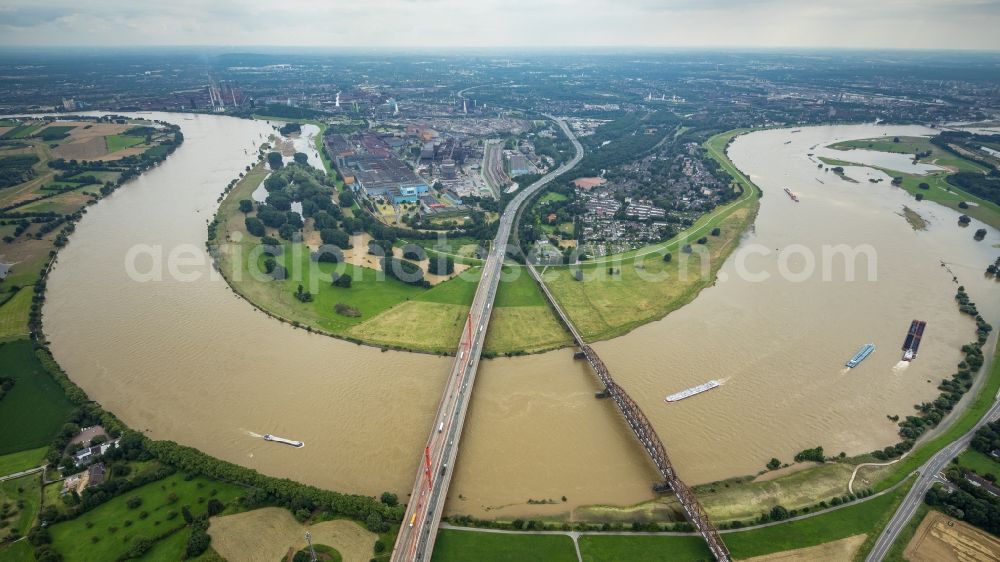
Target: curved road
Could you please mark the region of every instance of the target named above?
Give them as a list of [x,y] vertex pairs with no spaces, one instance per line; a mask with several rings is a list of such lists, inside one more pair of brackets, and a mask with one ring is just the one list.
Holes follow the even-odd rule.
[[961,437],[940,450],[918,469],[919,476],[888,524],[883,530],[866,559],[866,562],[878,562],[883,560],[903,529],[912,517],[935,481],[939,481],[938,475],[956,455],[969,445],[976,431],[985,424],[1000,418],[1000,403],[995,398],[991,407],[975,426]]
[[518,211],[529,198],[557,177],[576,166],[583,156],[583,149],[564,121],[545,115],[557,123],[574,145],[575,154],[572,159],[521,191],[509,202],[500,218],[498,230],[491,250],[484,261],[481,277],[446,385],[421,459],[402,523],[391,557],[394,562],[430,560],[458,451],[458,447],[499,282],[508,242]]

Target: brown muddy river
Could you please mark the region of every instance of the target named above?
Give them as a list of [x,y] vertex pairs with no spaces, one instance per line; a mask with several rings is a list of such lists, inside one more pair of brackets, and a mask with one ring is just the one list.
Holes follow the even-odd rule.
[[[861,125],[766,131],[739,138],[730,156],[765,192],[756,226],[722,268],[719,282],[681,310],[620,338],[595,345],[618,380],[642,406],[663,439],[680,474],[691,484],[757,472],[772,455],[788,462],[801,449],[822,444],[829,454],[865,452],[895,442],[895,427],[885,415],[911,413],[913,404],[936,396],[938,379],[953,372],[963,344],[973,340],[974,321],[957,313],[955,274],[989,322],[996,323],[1000,302],[995,281],[983,279],[982,270],[1000,254],[994,229],[982,243],[971,240],[978,223],[957,227],[957,213],[929,202],[919,202],[885,182],[869,184],[870,169],[850,168],[853,184],[821,171],[807,154],[837,140],[931,132],[922,128]],[[159,115],[182,126],[186,142],[168,161],[89,210],[52,272],[44,313],[53,351],[70,376],[101,404],[153,438],[176,440],[228,461],[335,490],[372,494],[408,491],[448,368],[448,359],[379,350],[308,333],[270,319],[234,295],[223,280],[214,277],[202,248],[220,190],[252,159],[270,126],[226,117]],[[597,386],[589,370],[566,351],[484,362],[472,403],[448,510],[478,515],[556,513],[584,503],[629,504],[651,498],[652,469],[610,403],[592,398]],[[181,280],[164,268],[162,281],[135,281],[125,269],[126,257],[138,247],[148,253],[186,251],[194,264],[178,268],[195,279]],[[823,246],[869,244],[877,259],[872,282],[861,258],[853,282],[846,281],[844,259],[822,268]],[[929,321],[917,361],[900,368],[900,344],[912,318]],[[678,403],[664,404],[663,396],[711,379],[725,380],[723,387]],[[879,347],[859,368],[845,373],[843,363],[868,341]],[[904,203],[930,221],[927,231],[913,231],[901,214]],[[306,441],[300,450],[263,442],[263,432]],[[528,498],[569,498],[551,506],[526,505]],[[795,279],[808,264],[807,253],[816,255],[816,273]],[[782,191],[787,186],[801,197],[796,204]],[[135,262],[144,273],[153,259],[147,257]]]

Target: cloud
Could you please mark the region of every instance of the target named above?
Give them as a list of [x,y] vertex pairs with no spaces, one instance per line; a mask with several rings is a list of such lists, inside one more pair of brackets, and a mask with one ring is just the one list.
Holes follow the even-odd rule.
[[833,3],[805,3],[795,0],[478,0],[473,2],[448,0],[360,0],[316,2],[309,0],[183,0],[154,4],[120,0],[90,1],[50,0],[42,7],[34,0],[6,0],[0,11],[0,46],[122,46],[167,45],[390,47],[527,47],[538,46],[711,47],[867,47],[1000,49],[1000,2],[989,0],[843,0]]

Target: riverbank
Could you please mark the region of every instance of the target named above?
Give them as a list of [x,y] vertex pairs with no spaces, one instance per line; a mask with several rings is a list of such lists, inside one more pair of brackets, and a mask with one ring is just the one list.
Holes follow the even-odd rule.
[[[282,322],[353,342],[387,349],[453,355],[479,277],[476,266],[427,290],[380,276],[376,270],[352,264],[339,268],[352,277],[351,288],[334,287],[326,280],[335,268],[332,264],[307,264],[312,279],[278,282],[253,277],[248,257],[259,240],[247,232],[238,201],[249,199],[268,173],[262,164],[225,196],[215,219],[219,227],[214,254],[224,275],[235,292],[263,311]],[[691,227],[669,241],[570,267],[560,265],[549,269],[546,278],[555,295],[589,340],[608,339],[659,319],[693,300],[702,289],[712,284],[718,271],[755,218],[759,191],[725,156],[725,147],[741,130],[716,135],[704,144],[708,153],[734,176],[734,188],[740,190],[739,199],[702,217]],[[499,287],[494,318],[491,322],[485,348],[486,357],[538,353],[572,345],[572,340],[545,302],[539,289],[517,264],[511,264]],[[684,246],[705,235],[708,240],[689,261],[681,254]],[[295,285],[301,281],[313,294],[313,302],[303,303],[294,297]],[[349,306],[350,316],[336,313],[337,304]],[[576,270],[581,270],[587,281],[576,282]],[[672,253],[677,259],[665,262],[664,253]],[[609,264],[614,273],[602,275]],[[234,263],[234,255],[242,256],[241,263]]]
[[[225,198],[215,219],[220,226],[216,247],[224,242],[228,249],[214,252],[225,277],[235,291],[259,309],[286,323],[350,341],[387,349],[453,355],[478,279],[478,267],[425,290],[390,279],[381,280],[375,270],[348,264],[345,273],[352,276],[352,288],[331,287],[326,280],[334,266],[315,263],[310,272],[316,276],[300,281],[307,287],[316,287],[313,304],[297,302],[288,282],[261,281],[248,274],[249,262],[234,264],[235,247],[245,258],[258,240],[247,232],[237,203],[254,192],[264,177],[256,173],[247,175]],[[545,274],[555,295],[589,340],[606,339],[627,333],[636,327],[659,319],[693,300],[702,289],[712,284],[718,271],[756,216],[758,189],[725,158],[725,147],[741,130],[715,135],[704,145],[709,154],[731,173],[741,193],[739,199],[702,217],[691,227],[669,241],[571,267],[555,266]],[[571,338],[552,313],[537,286],[513,263],[498,290],[495,317],[490,326],[485,349],[486,356],[538,353],[572,345]],[[683,247],[705,235],[707,240],[690,259],[684,259]],[[351,316],[339,315],[333,310],[338,303],[351,307]],[[576,282],[576,270],[582,270],[587,282]],[[664,253],[671,253],[677,258],[665,263]],[[602,275],[609,264],[615,273]]]

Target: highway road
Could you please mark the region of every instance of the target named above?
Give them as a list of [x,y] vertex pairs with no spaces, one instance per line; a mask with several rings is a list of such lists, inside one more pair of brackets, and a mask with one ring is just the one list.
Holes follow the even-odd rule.
[[915,483],[908,493],[888,524],[884,529],[867,557],[865,562],[878,562],[883,560],[903,529],[911,519],[923,500],[927,492],[938,479],[938,474],[945,469],[949,462],[953,458],[969,445],[975,433],[982,425],[1000,418],[1000,402],[994,401],[991,407],[977,424],[968,432],[958,439],[940,450],[918,469],[918,477]]
[[557,177],[576,166],[583,156],[583,149],[564,121],[551,116],[545,116],[556,122],[573,144],[576,153],[572,159],[521,191],[509,202],[499,220],[498,230],[490,252],[484,261],[481,277],[448,379],[446,383],[420,463],[391,559],[396,562],[430,560],[458,451],[459,443],[501,274],[509,239],[518,211],[529,198]]

